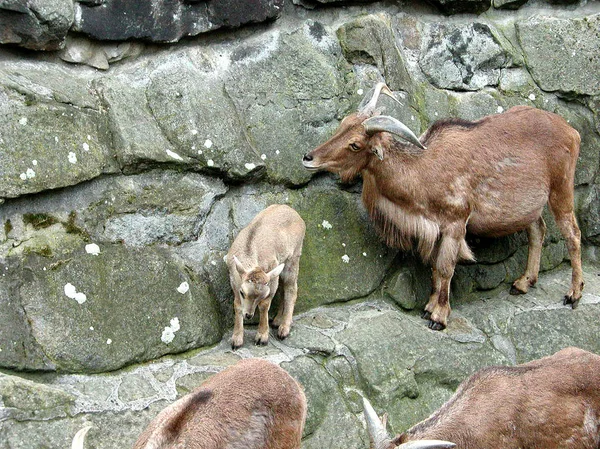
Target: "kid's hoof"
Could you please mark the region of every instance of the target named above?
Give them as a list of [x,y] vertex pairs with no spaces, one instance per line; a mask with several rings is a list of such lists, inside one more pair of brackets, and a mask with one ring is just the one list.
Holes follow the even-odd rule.
[[512,285],[509,292],[511,296],[512,295],[521,295],[527,293],[526,291],[523,291],[513,285]]
[[567,305],[571,304],[572,309],[576,309],[578,307],[579,303],[579,299],[575,300],[574,300],[572,296],[566,295],[565,296],[563,301],[563,305]]
[[421,317],[422,319],[429,320],[431,317],[431,313],[428,311],[426,310],[422,312]]
[[237,345],[232,343],[231,346],[232,350],[234,350],[234,351],[238,349],[243,346],[243,344]]
[[258,340],[255,340],[255,345],[258,346],[267,346],[268,342],[268,339],[264,340],[260,339],[256,339]]
[[445,329],[447,327],[441,323],[436,322],[432,320],[429,320],[428,327],[433,330],[440,331]]

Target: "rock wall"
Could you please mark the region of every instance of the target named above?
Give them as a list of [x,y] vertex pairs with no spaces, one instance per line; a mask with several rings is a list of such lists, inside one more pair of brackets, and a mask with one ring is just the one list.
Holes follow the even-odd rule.
[[[389,408],[392,428],[399,432],[440,405],[463,378],[484,365],[521,363],[573,344],[600,353],[597,341],[600,222],[600,8],[599,2],[479,1],[390,2],[154,0],[133,3],[119,0],[3,2],[0,12],[0,86],[0,369],[0,448],[65,447],[86,419],[98,428],[90,433],[89,447],[128,447],[156,411],[238,357],[263,356],[278,362],[303,382],[310,401],[305,447],[366,447],[356,392],[366,392],[379,409]],[[440,117],[475,119],[522,103],[557,112],[581,133],[582,145],[576,175],[576,208],[585,243],[586,291],[579,310],[571,311],[560,305],[570,277],[565,267],[549,272],[538,289],[522,298],[506,298],[507,285],[523,271],[528,246],[522,233],[500,240],[471,239],[479,263],[459,266],[453,284],[453,312],[447,332],[433,333],[416,317],[429,292],[428,270],[411,256],[386,247],[375,235],[360,202],[360,184],[342,185],[332,175],[311,175],[299,163],[303,154],[328,138],[345,115],[354,110],[369,88],[385,79],[403,105],[382,99],[387,111],[419,133]],[[296,323],[289,341],[233,353],[226,349],[232,326],[231,295],[224,258],[233,237],[259,211],[271,203],[288,203],[304,217],[308,227],[301,264]],[[542,270],[559,268],[568,254],[552,218],[546,213],[549,229],[543,253]]]

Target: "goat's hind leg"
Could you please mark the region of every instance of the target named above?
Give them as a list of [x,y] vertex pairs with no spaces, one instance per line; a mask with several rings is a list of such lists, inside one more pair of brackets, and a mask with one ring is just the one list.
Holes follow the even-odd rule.
[[514,282],[510,290],[511,295],[526,294],[530,287],[534,286],[538,279],[542,248],[546,230],[546,225],[541,215],[538,219],[530,224],[527,229],[528,241],[528,256],[526,270],[524,274]]
[[581,257],[581,233],[576,221],[574,213],[570,213],[559,215],[555,215],[556,221],[561,233],[566,240],[568,250],[571,261],[572,272],[571,288],[564,298],[563,305],[571,304],[573,309],[577,308],[582,295],[584,284]]
[[429,300],[421,316],[424,319],[429,320],[434,309],[438,301],[439,296],[441,288],[441,278],[439,275],[435,266],[432,266],[432,290],[430,295]]
[[284,296],[277,315],[273,324],[278,323],[278,330],[277,337],[280,339],[284,339],[288,337],[290,332],[293,319],[293,313],[295,304],[297,297],[297,283],[299,268],[299,260],[291,260],[282,273],[281,278],[284,290]]

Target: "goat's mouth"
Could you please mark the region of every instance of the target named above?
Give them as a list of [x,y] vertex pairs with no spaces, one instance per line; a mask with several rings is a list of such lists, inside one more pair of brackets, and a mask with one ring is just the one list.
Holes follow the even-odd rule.
[[305,169],[315,172],[320,170],[321,169],[319,166],[315,166],[313,162],[311,161],[304,161],[302,162]]

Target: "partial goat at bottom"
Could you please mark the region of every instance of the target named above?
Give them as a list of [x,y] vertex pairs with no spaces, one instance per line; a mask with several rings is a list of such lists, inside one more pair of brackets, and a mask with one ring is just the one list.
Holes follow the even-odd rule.
[[[307,410],[306,399],[301,387],[285,370],[270,362],[260,359],[246,359],[211,377],[198,388],[161,411],[145,430],[134,445],[135,449],[299,449]],[[73,440],[73,449],[83,449],[83,441],[88,428],[83,428]]]
[[368,400],[364,399],[365,415],[373,449],[392,449],[397,447],[403,449],[438,449],[455,447],[459,449],[600,449],[600,356],[577,348],[567,348],[547,357],[524,364],[511,367],[491,367],[482,369],[461,384],[453,397],[428,418],[392,439],[388,435],[384,425],[375,412]]

